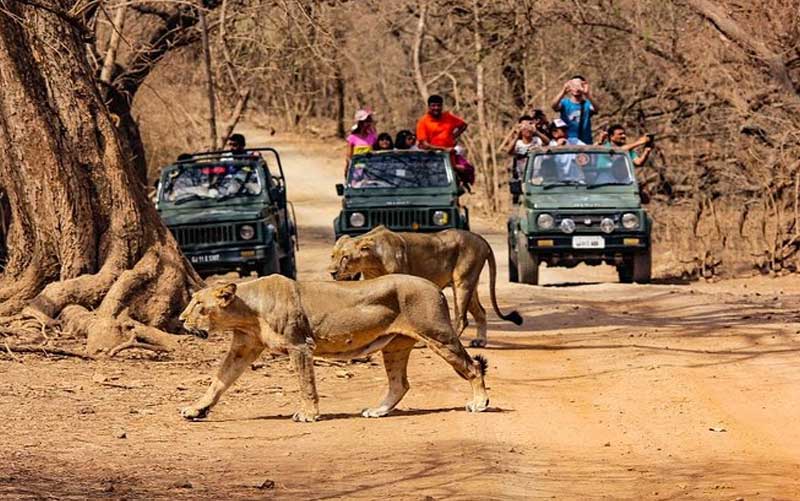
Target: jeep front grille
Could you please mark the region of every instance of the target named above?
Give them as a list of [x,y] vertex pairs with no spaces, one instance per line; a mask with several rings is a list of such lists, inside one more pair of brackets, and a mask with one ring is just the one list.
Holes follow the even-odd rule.
[[235,225],[230,224],[226,225],[190,226],[175,227],[170,228],[180,247],[187,246],[209,244],[228,243],[235,242],[237,234]]
[[427,209],[418,210],[408,209],[380,209],[369,211],[370,223],[371,228],[379,225],[383,225],[389,228],[409,228],[415,223],[421,227],[430,226],[429,213]]

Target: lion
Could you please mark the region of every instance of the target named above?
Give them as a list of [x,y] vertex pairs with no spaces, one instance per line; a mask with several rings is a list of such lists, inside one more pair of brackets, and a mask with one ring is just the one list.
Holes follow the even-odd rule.
[[486,411],[489,401],[484,380],[487,364],[483,357],[471,358],[452,329],[447,303],[441,291],[433,284],[421,278],[403,275],[386,276],[369,282],[297,282],[277,274],[247,282],[207,288],[195,293],[179,318],[189,331],[232,332],[231,346],[205,394],[191,405],[181,410],[181,415],[189,420],[204,417],[218,401],[223,393],[265,349],[273,353],[288,354],[293,369],[300,378],[300,409],[292,416],[295,422],[313,422],[319,418],[318,396],[315,383],[313,356],[346,360],[381,351],[388,382],[388,390],[384,399],[375,407],[362,410],[363,417],[381,417],[391,412],[408,391],[407,366],[410,354],[416,343],[421,341],[453,367],[457,374],[471,383],[474,397],[466,405],[468,412]]
[[487,325],[486,312],[481,304],[476,290],[484,264],[488,260],[490,271],[490,295],[493,309],[501,319],[521,325],[523,320],[517,310],[504,315],[497,305],[495,288],[496,278],[496,264],[494,254],[488,242],[477,234],[465,230],[449,229],[434,233],[394,232],[381,225],[365,234],[357,237],[343,236],[338,239],[333,250],[329,270],[335,280],[352,280],[361,275],[368,279],[389,274],[398,273],[413,275],[428,279],[441,288],[452,285],[454,296],[455,330],[460,337],[467,326],[467,310],[475,318],[477,325],[477,338],[471,341],[470,347],[484,347],[487,343]]

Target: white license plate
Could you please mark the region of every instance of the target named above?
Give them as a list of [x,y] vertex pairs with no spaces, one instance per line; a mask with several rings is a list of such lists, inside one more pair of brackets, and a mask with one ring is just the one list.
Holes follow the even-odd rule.
[[572,247],[578,249],[601,249],[605,248],[605,239],[601,236],[573,236],[572,239]]
[[197,264],[218,262],[221,258],[220,254],[211,254],[207,255],[198,255],[190,256],[190,262]]

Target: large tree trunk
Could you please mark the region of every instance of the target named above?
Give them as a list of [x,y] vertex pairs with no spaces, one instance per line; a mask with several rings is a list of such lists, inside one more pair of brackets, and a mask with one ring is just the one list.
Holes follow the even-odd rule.
[[0,188],[8,194],[12,215],[8,245],[9,259],[5,273],[0,278],[0,314],[10,315],[22,312],[42,319],[61,318],[63,327],[75,334],[87,336],[89,352],[108,351],[126,341],[137,340],[155,344],[170,343],[161,330],[177,330],[176,316],[188,301],[191,291],[202,283],[181,254],[173,238],[161,222],[120,143],[118,133],[96,87],[85,54],[79,27],[53,12],[67,11],[69,0],[39,1],[50,8],[23,6],[18,1],[0,0],[0,166]]

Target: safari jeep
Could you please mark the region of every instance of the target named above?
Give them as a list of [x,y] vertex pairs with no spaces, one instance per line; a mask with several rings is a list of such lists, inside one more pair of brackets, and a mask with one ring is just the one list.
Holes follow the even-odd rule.
[[591,265],[608,264],[616,267],[620,281],[624,283],[647,283],[651,277],[651,221],[642,206],[629,154],[621,150],[592,146],[565,146],[549,148],[530,153],[522,179],[510,185],[511,192],[521,197],[508,222],[509,281],[537,285],[539,278],[539,263],[545,263],[549,266],[573,267],[580,263]]
[[342,197],[342,210],[334,220],[334,231],[336,239],[343,235],[361,235],[380,224],[394,231],[417,232],[433,232],[448,228],[469,229],[469,217],[467,208],[458,205],[459,189],[448,153],[434,151],[393,150],[354,155],[349,166],[345,184],[336,184],[337,194]]
[[[296,228],[287,201],[285,178],[278,153],[272,148],[248,149],[245,154],[233,154],[229,152],[211,152],[195,154],[163,169],[158,185],[156,207],[167,227],[171,230],[184,254],[201,275],[237,270],[245,274],[255,271],[260,276],[278,273],[294,278],[296,274],[295,256],[296,240]],[[259,152],[266,152],[275,165],[269,165]]]

